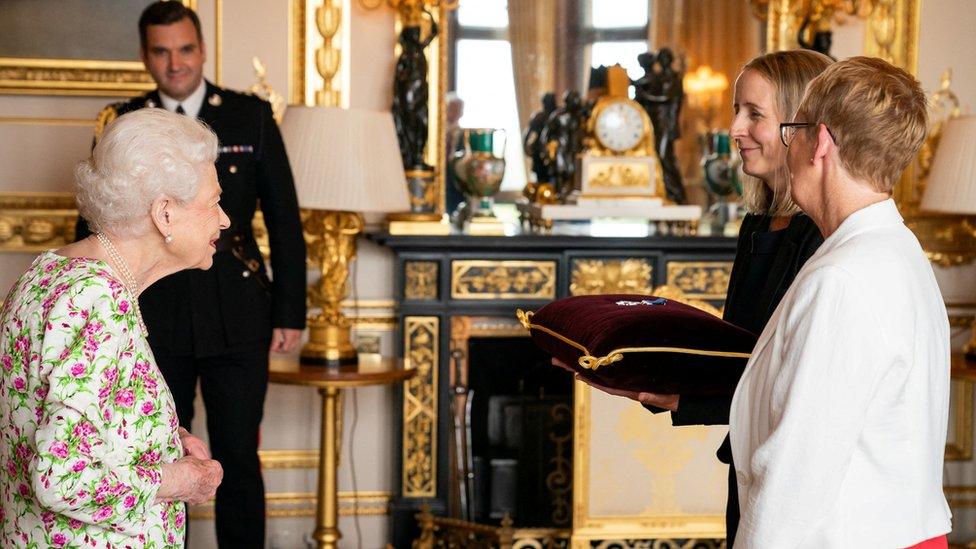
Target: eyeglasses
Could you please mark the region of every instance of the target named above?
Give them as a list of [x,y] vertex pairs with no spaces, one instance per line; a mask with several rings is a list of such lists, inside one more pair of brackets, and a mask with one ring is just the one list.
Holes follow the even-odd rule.
[[[801,128],[818,126],[818,123],[808,122],[787,122],[779,124],[781,140],[785,147],[789,147],[797,131]],[[837,142],[829,128],[825,126],[829,135]]]

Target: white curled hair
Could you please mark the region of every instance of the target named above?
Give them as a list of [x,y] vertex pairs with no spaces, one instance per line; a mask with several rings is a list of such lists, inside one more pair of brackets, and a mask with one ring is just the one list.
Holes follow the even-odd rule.
[[79,212],[94,233],[106,231],[125,236],[141,236],[150,228],[149,212],[152,202],[162,195],[169,196],[181,204],[191,200],[197,193],[200,178],[199,165],[214,164],[218,153],[217,136],[204,124],[184,115],[175,114],[159,108],[144,108],[121,116],[108,125],[93,150],[91,157],[77,164],[75,177]]

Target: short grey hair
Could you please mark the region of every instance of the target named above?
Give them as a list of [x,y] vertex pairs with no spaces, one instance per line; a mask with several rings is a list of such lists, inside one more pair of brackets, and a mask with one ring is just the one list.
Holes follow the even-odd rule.
[[184,115],[175,114],[159,108],[145,108],[122,115],[108,125],[92,151],[92,156],[76,165],[75,174],[79,212],[94,232],[108,231],[118,235],[137,236],[144,234],[150,227],[149,213],[152,202],[163,194],[181,203],[189,202],[196,195],[200,180],[198,168],[201,164],[214,164],[218,153],[217,136],[204,124]]

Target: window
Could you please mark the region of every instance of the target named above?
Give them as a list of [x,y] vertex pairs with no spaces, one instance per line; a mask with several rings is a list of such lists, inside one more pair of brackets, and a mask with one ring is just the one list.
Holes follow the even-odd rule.
[[588,53],[589,67],[608,66],[618,63],[627,69],[629,77],[635,80],[643,76],[643,70],[637,62],[637,55],[648,51],[649,7],[649,0],[584,0],[585,10],[580,34],[583,39],[581,44]]
[[[511,52],[508,35],[507,0],[463,0],[457,11],[457,24],[453,72],[456,84],[453,89],[464,104],[464,112],[459,122],[461,128],[493,127],[505,130],[506,140],[505,148],[506,168],[501,187],[503,191],[520,191],[527,184],[524,156],[521,145],[521,132],[518,117]],[[453,150],[454,144],[449,143],[448,148]],[[501,143],[496,143],[496,151]]]

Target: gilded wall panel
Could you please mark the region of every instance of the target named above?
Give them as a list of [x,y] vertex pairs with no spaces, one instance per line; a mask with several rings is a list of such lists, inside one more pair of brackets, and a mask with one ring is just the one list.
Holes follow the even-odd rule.
[[0,251],[29,252],[38,252],[49,249],[58,248],[73,241],[77,214],[74,196],[68,193],[1,193],[0,198]]
[[572,261],[570,291],[570,295],[643,294],[652,294],[653,268],[650,261],[646,259],[629,258],[625,259],[578,259]]
[[691,262],[677,261],[670,261],[667,265],[667,285],[676,287],[690,297],[701,299],[725,299],[732,267],[732,261],[695,261]]
[[438,296],[438,263],[435,261],[406,261],[404,268],[404,276],[405,280],[404,289],[404,298],[410,300],[436,300]]
[[402,467],[402,493],[404,497],[436,497],[437,386],[439,318],[430,316],[409,316],[404,318],[404,356],[417,370],[417,374],[405,383],[403,404]]
[[[666,414],[653,415],[631,401],[610,396],[577,382],[575,394],[574,489],[573,547],[685,547],[684,543],[690,539],[717,541],[724,537],[724,516],[727,486],[727,468],[714,459],[714,449],[720,445],[728,428],[702,426],[673,429]],[[626,542],[647,545],[613,545]]]
[[518,260],[454,260],[451,269],[451,298],[456,299],[512,299],[516,298],[531,299],[555,299],[556,277],[556,262],[549,260],[540,261]]

